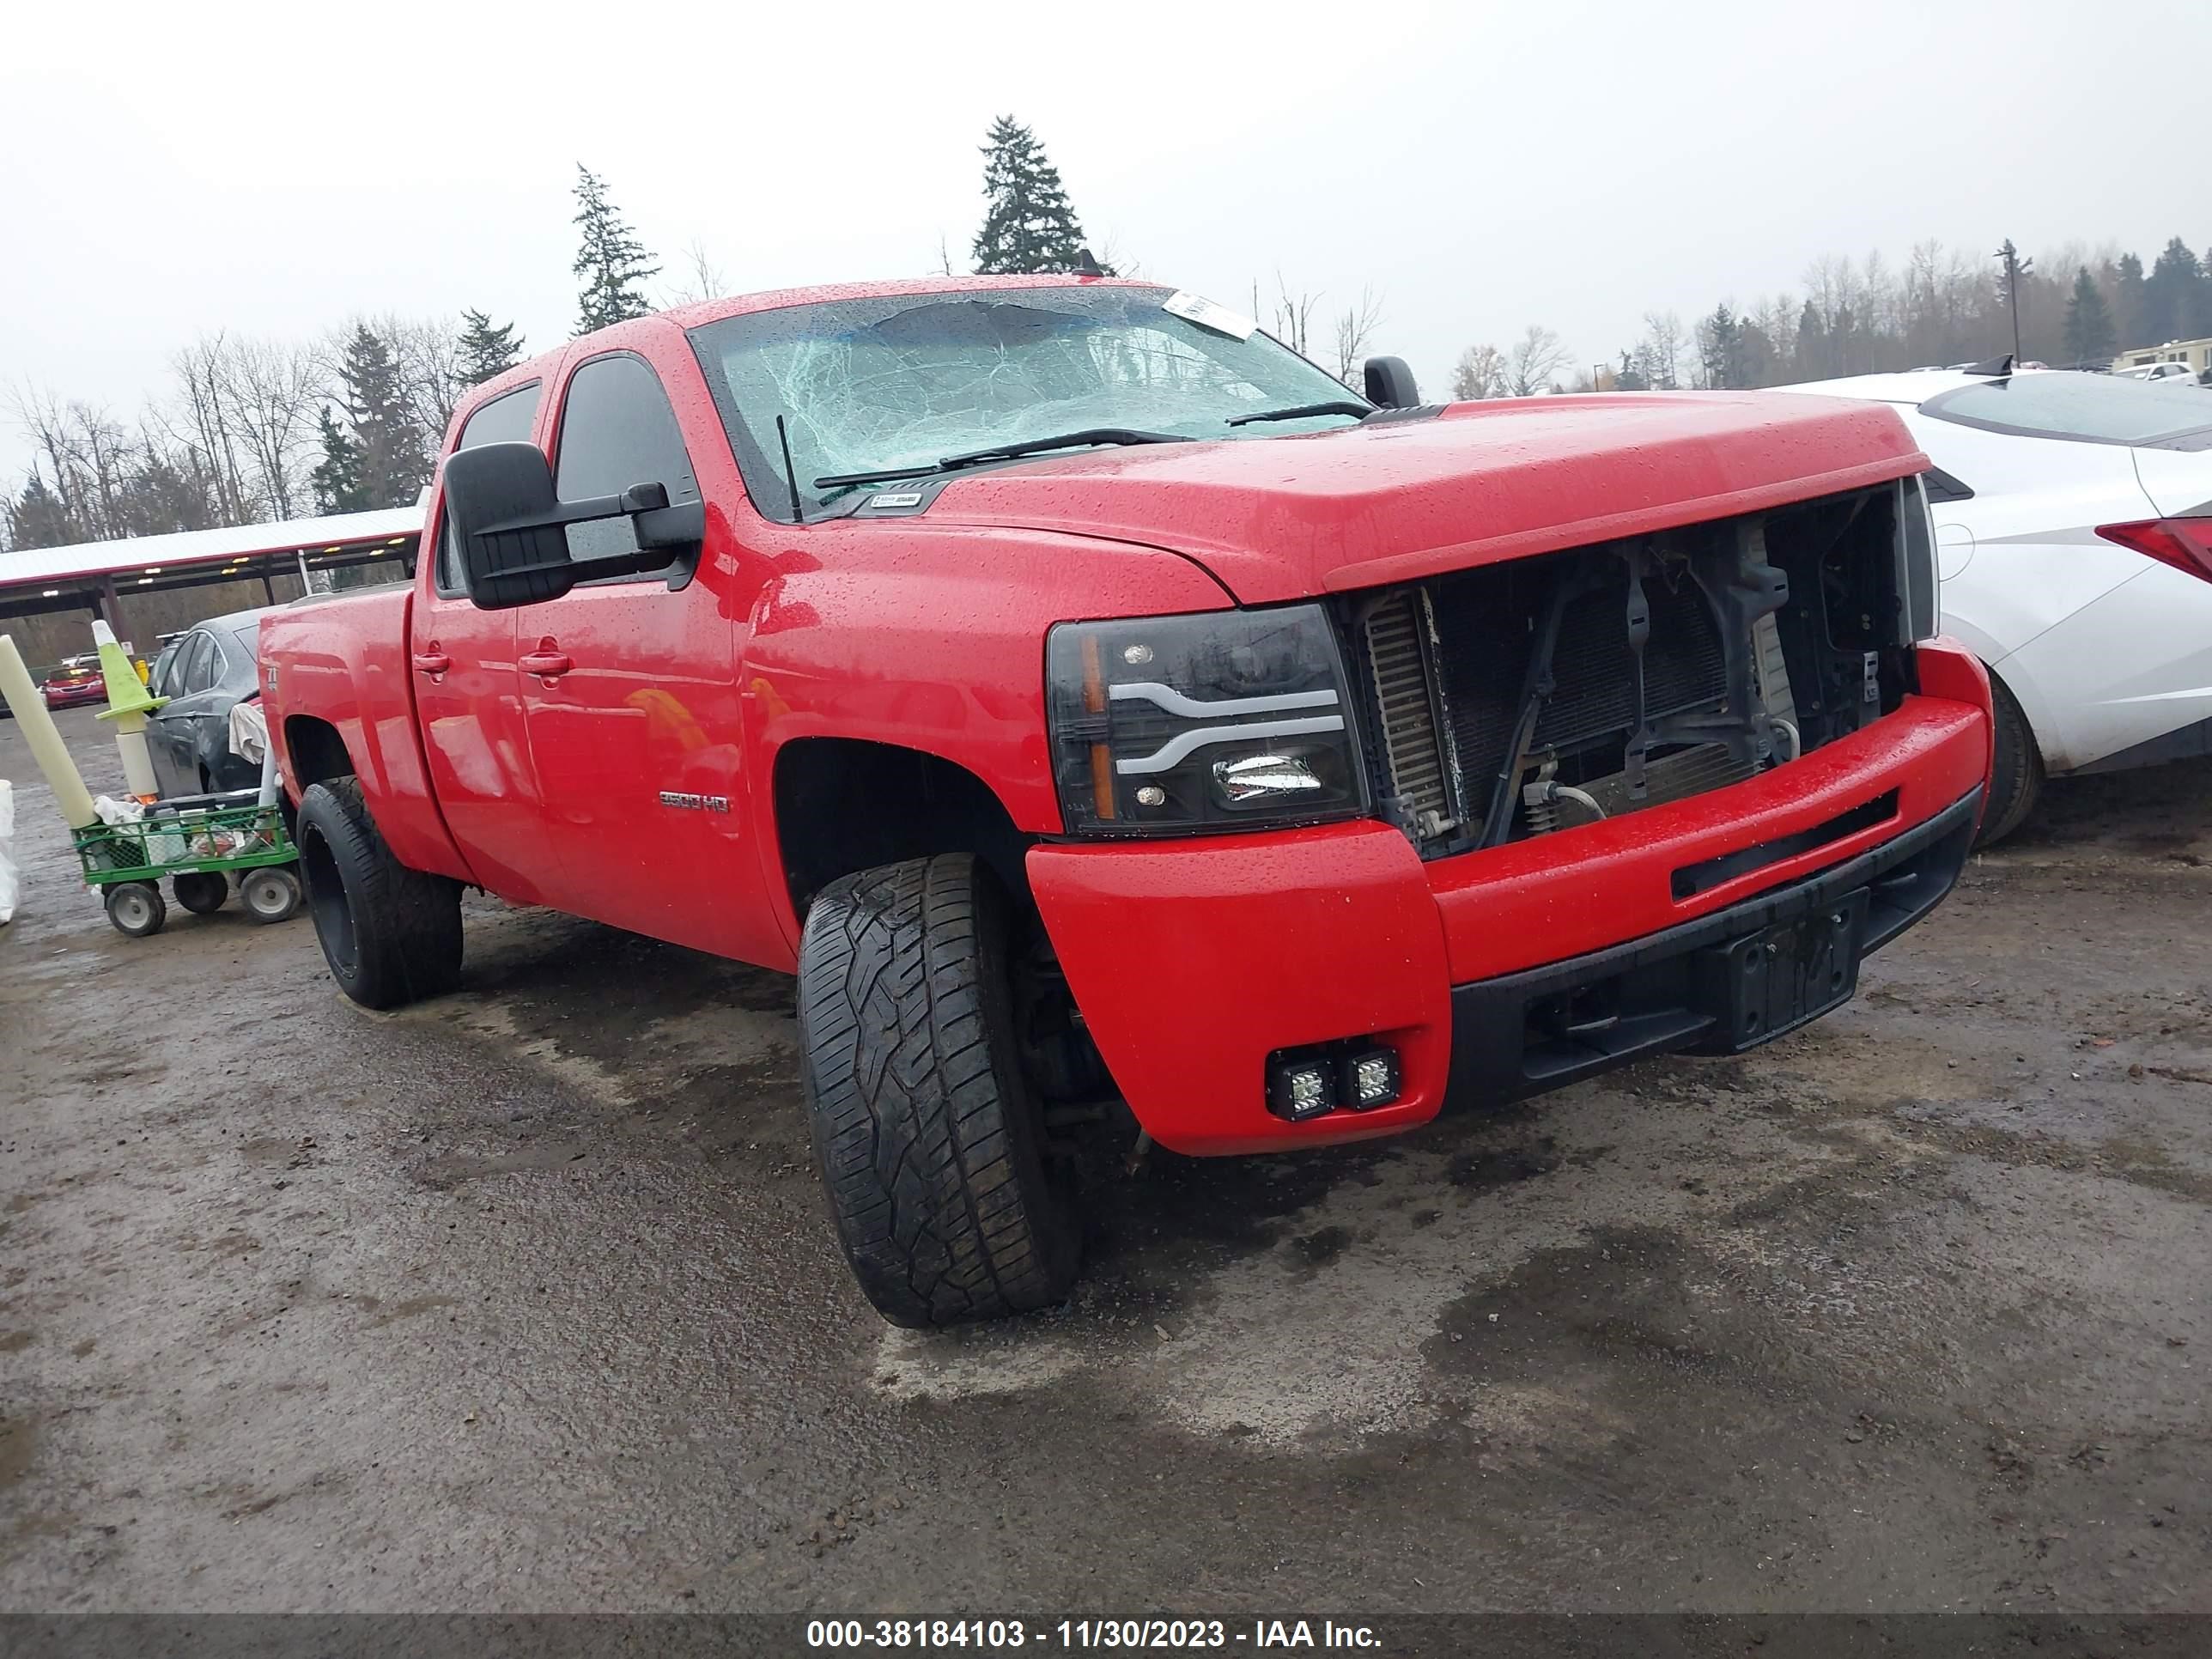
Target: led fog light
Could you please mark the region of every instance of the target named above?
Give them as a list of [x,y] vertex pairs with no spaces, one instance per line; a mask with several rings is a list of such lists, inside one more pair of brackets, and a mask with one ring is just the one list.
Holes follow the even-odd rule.
[[1379,1046],[1354,1049],[1339,1057],[1339,1093],[1343,1103],[1352,1109],[1364,1111],[1389,1104],[1398,1097],[1401,1085],[1401,1066],[1397,1054],[1389,1048]]
[[1300,1121],[1324,1114],[1338,1105],[1336,1068],[1328,1058],[1309,1055],[1299,1059],[1280,1054],[1270,1058],[1267,1071],[1267,1098],[1270,1112],[1291,1121]]

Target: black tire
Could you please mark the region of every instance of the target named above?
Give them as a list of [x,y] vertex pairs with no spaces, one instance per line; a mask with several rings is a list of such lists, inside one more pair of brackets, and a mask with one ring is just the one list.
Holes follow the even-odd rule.
[[278,866],[261,866],[246,872],[240,880],[240,902],[256,924],[270,925],[288,920],[299,912],[303,898],[300,879],[292,869]]
[[459,884],[449,878],[410,869],[392,857],[366,807],[357,780],[343,777],[310,786],[301,802],[296,833],[308,905],[332,977],[350,999],[369,1008],[387,1009],[452,991],[458,983],[463,952]]
[[2045,778],[2044,764],[2033,735],[2016,701],[2001,682],[1992,676],[1995,736],[1995,756],[1990,797],[1975,843],[1977,849],[1993,845],[2017,831],[2036,805]]
[[137,881],[109,884],[103,897],[108,919],[118,932],[130,938],[143,938],[159,933],[167,921],[167,905],[158,885],[153,882]]
[[171,879],[176,902],[185,910],[195,915],[210,915],[222,908],[228,897],[229,887],[227,877],[222,872],[196,872],[179,874]]
[[842,1250],[869,1301],[893,1324],[923,1328],[1045,1308],[1066,1298],[1080,1264],[1080,1227],[1069,1178],[1047,1165],[1040,1104],[1019,1065],[1010,985],[1013,908],[994,878],[967,854],[943,854],[871,870],[833,883],[815,897],[806,916],[798,971],[802,1077],[818,1167]]

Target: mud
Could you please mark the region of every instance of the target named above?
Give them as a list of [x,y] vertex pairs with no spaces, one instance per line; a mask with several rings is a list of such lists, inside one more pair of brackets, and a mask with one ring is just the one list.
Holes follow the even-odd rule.
[[[1102,1179],[1090,1277],[1066,1310],[1020,1324],[923,1338],[881,1325],[846,1280],[809,1170],[784,981],[552,915],[472,900],[464,991],[394,1017],[364,1014],[332,991],[306,920],[263,929],[233,908],[126,942],[74,880],[58,820],[3,722],[0,775],[16,778],[27,891],[0,945],[0,1607],[18,1609],[808,1609],[923,1613],[995,1608],[1373,1609],[2212,1611],[2212,770],[2187,768],[2057,787],[2027,834],[1975,863],[1937,917],[1867,966],[1861,997],[1821,1025],[1737,1061],[1663,1061],[1520,1109],[1333,1155],[1146,1165]],[[95,783],[112,786],[112,751],[88,714],[64,720]]]

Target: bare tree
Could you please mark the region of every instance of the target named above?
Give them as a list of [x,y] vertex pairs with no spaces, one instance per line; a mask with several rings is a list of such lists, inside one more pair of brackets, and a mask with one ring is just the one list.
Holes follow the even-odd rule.
[[1451,379],[1452,396],[1455,401],[1480,400],[1506,396],[1505,362],[1502,355],[1493,345],[1482,344],[1468,346],[1456,360]]
[[1334,356],[1336,378],[1350,386],[1369,350],[1372,337],[1382,318],[1381,301],[1369,288],[1363,287],[1358,301],[1338,314],[1334,323]]
[[[1312,317],[1322,296],[1318,292],[1303,290],[1293,295],[1279,270],[1277,276],[1278,294],[1268,332],[1276,339],[1300,356],[1310,357],[1310,343]],[[1255,312],[1258,288],[1255,285]]]
[[225,523],[246,524],[258,519],[239,456],[245,439],[230,394],[230,348],[226,336],[218,331],[177,353],[170,363],[177,388],[173,409],[155,408],[154,417],[173,440],[189,447],[196,454],[198,469],[208,480]]
[[78,401],[64,402],[43,389],[16,388],[9,398],[13,412],[33,446],[34,456],[23,492],[7,501],[5,515],[10,544],[49,546],[204,527],[222,521],[208,474],[190,445],[165,439],[145,423],[136,434],[100,410]]
[[[677,282],[662,291],[661,304],[666,307],[698,303],[726,295],[731,287],[724,270],[713,260],[702,239],[695,237],[684,251]],[[943,240],[940,235],[940,255],[944,253]]]
[[1123,251],[1115,233],[1109,230],[1095,246],[1093,256],[1104,275],[1138,278],[1143,275],[1142,262]]
[[1505,359],[1506,394],[1516,398],[1534,397],[1551,386],[1557,374],[1569,357],[1556,332],[1532,323]]
[[1637,366],[1650,386],[1659,390],[1679,389],[1680,357],[1683,348],[1683,327],[1678,314],[1671,311],[1664,313],[1651,312],[1644,314],[1645,336],[1637,352]]
[[270,515],[279,520],[293,519],[304,503],[303,459],[313,438],[315,410],[328,392],[311,349],[272,339],[242,338],[234,342],[223,366],[222,390],[243,435],[258,494]]
[[434,453],[469,385],[463,368],[458,319],[447,317],[408,319],[388,313],[368,322],[371,330],[383,337],[396,365],[410,417]]

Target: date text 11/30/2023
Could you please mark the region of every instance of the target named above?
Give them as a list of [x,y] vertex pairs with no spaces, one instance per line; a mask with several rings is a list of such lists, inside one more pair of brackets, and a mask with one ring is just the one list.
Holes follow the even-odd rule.
[[1014,1650],[1030,1646],[1067,1650],[1224,1648],[1376,1650],[1381,1642],[1370,1626],[1303,1619],[1254,1620],[1249,1627],[1233,1627],[1220,1619],[1089,1619],[1032,1622],[1020,1619],[811,1620],[806,1628],[807,1645],[818,1649]]

